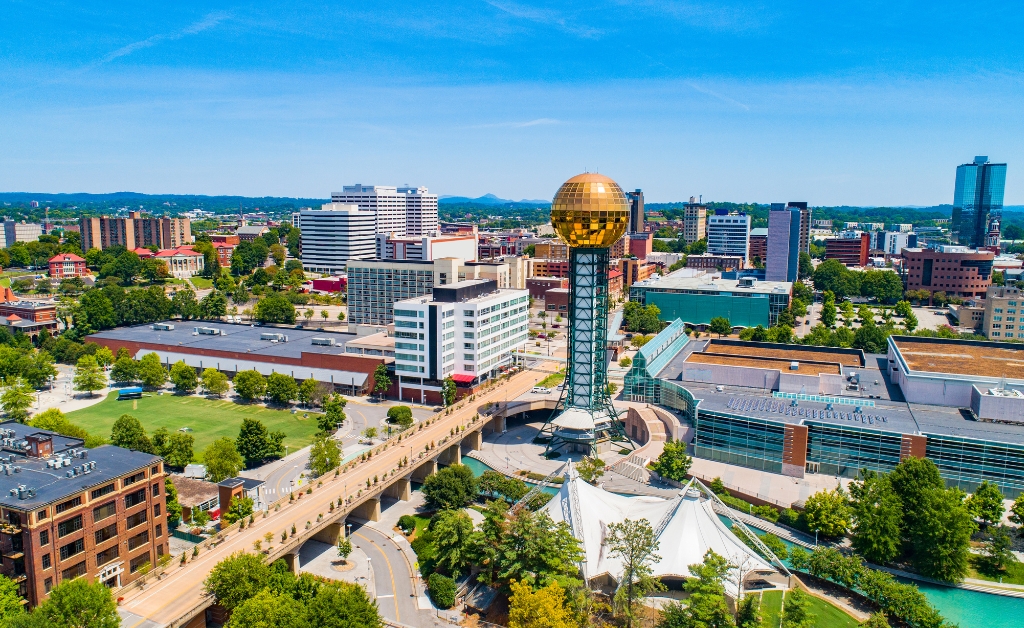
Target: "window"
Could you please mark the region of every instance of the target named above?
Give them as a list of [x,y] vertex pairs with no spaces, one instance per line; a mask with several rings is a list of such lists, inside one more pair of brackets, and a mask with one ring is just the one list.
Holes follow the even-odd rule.
[[475,358],[473,354],[464,354],[464,358],[463,359],[467,361],[473,361]]
[[76,507],[81,505],[82,501],[80,496],[79,496],[72,499],[59,504],[55,508],[55,513],[60,514],[68,510]]
[[158,503],[154,505],[154,517],[159,517],[161,514],[161,505]]
[[96,566],[99,567],[119,557],[119,544],[115,544],[110,547],[96,554]]
[[71,519],[62,522],[58,524],[58,537],[63,537],[79,530],[82,528],[82,516],[79,515]]
[[52,566],[51,556],[48,552],[42,555],[41,561],[43,570],[48,569]]
[[94,522],[100,521],[112,515],[116,514],[116,504],[115,500],[101,506],[94,508],[93,512],[94,514]]
[[136,483],[145,479],[145,472],[140,472],[128,477],[127,477],[122,480],[122,486],[126,487],[132,484]]
[[44,584],[44,589],[47,594],[52,590],[53,586],[53,581],[52,577],[49,577],[45,579]]
[[154,497],[160,495],[160,484],[155,482],[152,486],[152,494]]
[[116,537],[117,533],[117,523],[115,522],[99,530],[94,533],[95,539],[95,543],[98,545],[112,538]]
[[129,551],[133,551],[135,549],[149,542],[149,536],[148,531],[144,531],[128,539],[128,547]]
[[473,310],[464,310],[464,316],[471,317],[474,315]]
[[38,510],[36,517],[38,522],[39,521],[47,518],[48,514],[48,510],[47,509],[43,509],[39,511]]
[[83,539],[78,539],[61,547],[59,551],[60,553],[60,560],[65,560],[84,551],[84,543]]
[[44,546],[49,544],[49,530],[42,530],[39,535],[40,542],[40,546]]
[[149,563],[149,556],[148,552],[135,558],[130,561],[130,573],[134,573],[143,565]]
[[471,339],[473,339],[475,336],[474,332],[464,332],[464,338]]
[[158,538],[162,536],[162,526],[163,525],[159,524],[155,526],[155,536]]
[[147,510],[143,510],[138,513],[127,518],[127,529],[131,529],[146,522],[147,520]]
[[159,473],[160,471],[160,464],[152,466],[150,471],[151,475],[155,475]]
[[468,328],[473,328],[474,326],[474,322],[472,321],[464,321],[464,326]]
[[130,508],[144,502],[146,499],[146,489],[144,488],[125,496],[125,508]]
[[92,500],[96,500],[115,491],[115,484],[110,484],[103,487],[96,489],[92,490],[90,494]]

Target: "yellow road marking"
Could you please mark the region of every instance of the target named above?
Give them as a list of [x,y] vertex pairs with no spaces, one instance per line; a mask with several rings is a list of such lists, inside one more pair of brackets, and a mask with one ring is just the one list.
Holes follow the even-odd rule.
[[[393,572],[390,561],[387,556],[386,553],[382,547],[378,547],[377,549],[383,557],[388,568],[391,581],[396,613],[396,621],[400,621],[400,616],[397,598],[397,589],[395,583]],[[376,544],[373,541],[357,532],[355,535],[372,544]],[[377,597],[375,591],[373,597]]]

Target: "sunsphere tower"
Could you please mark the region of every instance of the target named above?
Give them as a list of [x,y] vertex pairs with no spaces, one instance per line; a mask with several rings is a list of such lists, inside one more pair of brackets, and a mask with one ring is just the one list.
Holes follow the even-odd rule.
[[592,455],[611,446],[612,440],[629,444],[607,390],[608,275],[610,247],[626,233],[630,215],[630,204],[619,185],[605,175],[586,173],[571,178],[562,185],[552,201],[551,222],[560,239],[569,246],[568,358],[565,384],[556,409],[542,430],[542,438],[548,438],[547,452],[563,449]]

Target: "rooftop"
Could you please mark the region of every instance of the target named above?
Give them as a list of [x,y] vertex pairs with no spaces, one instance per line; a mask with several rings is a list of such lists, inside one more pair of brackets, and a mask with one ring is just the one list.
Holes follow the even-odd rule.
[[890,341],[895,345],[910,371],[950,374],[954,375],[1024,380],[1024,345],[986,341],[955,340],[921,337],[893,336]]
[[[691,353],[686,362],[694,363],[718,364],[722,365],[774,369],[793,374],[810,375],[816,376],[822,373],[841,375],[841,366],[835,363],[802,361],[745,355],[732,355],[721,353]],[[791,369],[792,364],[798,364],[798,369]]]
[[810,361],[838,363],[849,367],[860,367],[865,364],[864,353],[856,349],[844,349],[831,350],[823,347],[805,348],[795,345],[779,345],[771,343],[741,342],[715,339],[710,341],[705,349],[705,353],[722,353],[755,357],[784,359],[794,361]]
[[178,493],[178,500],[181,505],[191,508],[204,503],[218,496],[218,488],[217,484],[203,480],[189,478],[181,475],[174,475],[171,478],[173,484]]
[[712,276],[704,276],[690,277],[673,273],[664,277],[657,276],[632,284],[634,288],[641,287],[663,291],[686,291],[719,293],[723,292],[749,294],[787,294],[792,291],[792,282],[757,281],[748,287],[739,285],[744,280],[716,278]]

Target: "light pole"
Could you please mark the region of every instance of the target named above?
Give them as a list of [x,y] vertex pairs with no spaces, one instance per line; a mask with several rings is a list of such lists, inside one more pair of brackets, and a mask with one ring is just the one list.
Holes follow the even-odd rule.
[[367,557],[368,576],[369,578],[371,592],[369,592],[372,596],[375,600],[377,596],[375,589],[375,579],[373,571],[370,557]]

